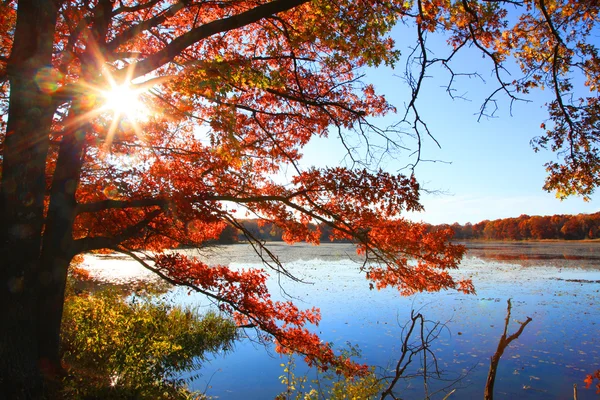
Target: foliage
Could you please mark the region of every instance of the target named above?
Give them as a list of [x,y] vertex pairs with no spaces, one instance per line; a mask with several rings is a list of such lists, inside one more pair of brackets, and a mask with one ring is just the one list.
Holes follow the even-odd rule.
[[[275,398],[278,400],[315,400],[326,398],[332,400],[374,399],[378,397],[384,386],[384,382],[376,376],[374,368],[371,368],[361,376],[347,377],[330,372],[321,373],[317,371],[317,376],[309,385],[307,376],[297,376],[295,372],[296,366],[295,361],[293,356],[289,356],[287,363],[281,364],[284,374],[280,376],[281,383],[286,386],[286,391],[280,394]],[[349,344],[347,349],[341,352],[344,357],[360,357],[360,352],[358,348]]]
[[429,229],[453,229],[455,239],[473,239],[506,240],[550,239],[571,240],[596,239],[600,238],[600,213],[593,214],[534,216],[522,215],[517,218],[500,219],[491,221],[487,220],[474,224],[469,223],[462,225],[456,223],[450,226],[446,225],[435,226]]
[[[482,77],[481,71],[456,71],[453,62],[465,48],[475,48],[490,64],[496,87],[483,102],[479,117],[493,117],[498,107],[499,95],[505,96],[511,103],[528,100],[528,95],[535,89],[549,88],[551,100],[546,104],[549,118],[541,123],[542,134],[531,141],[534,150],[549,149],[558,153],[558,159],[545,164],[548,175],[544,188],[562,199],[571,195],[581,195],[587,200],[600,183],[600,160],[598,114],[598,94],[600,74],[600,61],[594,35],[598,27],[600,6],[596,0],[515,0],[479,1],[470,0],[450,1],[429,0],[410,3],[413,7],[410,17],[415,17],[418,42],[408,60],[414,67],[408,71],[407,81],[413,90],[413,99],[408,106],[408,111],[412,112],[414,129],[422,128],[429,134],[426,124],[420,119],[416,100],[430,67],[440,65],[448,72],[449,80],[447,88],[449,95],[453,96],[461,76]],[[428,34],[443,33],[451,47],[445,54],[432,54],[427,47]]]
[[595,379],[597,381],[595,386],[597,395],[598,394],[600,394],[600,370],[598,370],[591,374],[587,375],[585,380],[586,386],[589,389],[594,382]]
[[324,370],[333,365],[337,373],[344,374],[348,376],[359,375],[365,372],[366,367],[352,362],[345,357],[336,355],[328,344],[322,342],[319,336],[307,329],[308,324],[318,324],[321,318],[319,310],[315,307],[307,310],[301,310],[290,301],[272,301],[266,285],[267,275],[262,271],[254,269],[234,271],[225,266],[209,266],[196,259],[192,259],[180,254],[168,254],[156,258],[156,265],[147,267],[165,279],[175,284],[186,286],[200,293],[207,294],[214,293],[221,300],[220,309],[232,315],[239,326],[259,328],[263,333],[258,337],[268,342],[268,334],[275,338],[276,350],[281,353],[297,353],[303,355],[310,366],[315,365]]
[[186,391],[182,373],[196,371],[208,354],[230,349],[237,335],[235,326],[231,321],[213,312],[200,316],[196,311],[169,305],[149,297],[134,297],[130,300],[123,299],[116,291],[107,290],[94,294],[85,293],[67,297],[63,322],[63,361],[69,373],[63,392],[64,397],[71,398],[184,398]]
[[[420,160],[421,136],[429,131],[419,115],[417,100],[430,67],[442,64],[450,73],[449,94],[458,76],[452,69],[453,56],[472,46],[489,60],[499,86],[483,104],[482,115],[489,114],[500,93],[515,101],[534,88],[545,86],[553,91],[544,135],[534,141],[536,149],[547,147],[560,154],[558,161],[547,164],[549,175],[546,187],[562,197],[572,194],[590,195],[599,182],[597,90],[600,70],[595,43],[590,40],[599,18],[596,0],[449,1],[341,0],[202,1],[186,0],[7,0],[0,2],[0,177],[0,259],[7,260],[0,271],[1,339],[12,354],[0,356],[0,383],[29,393],[33,376],[52,375],[59,365],[58,348],[65,279],[69,262],[76,254],[105,248],[131,255],[169,281],[207,294],[229,311],[274,335],[280,350],[296,352],[341,371],[363,371],[335,355],[304,326],[319,321],[314,310],[300,311],[289,303],[272,303],[264,297],[263,272],[231,273],[218,266],[214,270],[191,259],[170,257],[163,251],[178,246],[200,247],[217,239],[228,224],[244,232],[264,259],[266,267],[287,274],[277,258],[239,222],[240,210],[277,226],[284,241],[320,243],[319,223],[331,228],[330,239],[354,241],[365,260],[363,271],[373,287],[395,286],[401,294],[446,289],[475,292],[471,282],[455,280],[449,272],[456,268],[465,249],[450,243],[451,229],[428,231],[426,226],[403,219],[404,212],[421,210],[417,177],[380,170],[381,160],[403,151],[406,133],[397,127],[408,126],[417,137],[416,163]],[[386,129],[376,126],[373,119],[398,111],[362,79],[366,66],[395,65],[401,55],[388,33],[397,22],[413,27],[418,37],[407,60],[407,81],[412,95],[399,124]],[[349,164],[327,168],[301,168],[302,150],[312,137],[335,136],[348,151]],[[431,56],[426,39],[439,32],[448,42],[449,56]],[[509,78],[504,69],[514,59],[522,76]],[[272,177],[286,169],[294,173],[289,182],[278,182]],[[134,250],[151,250],[149,258],[140,257]],[[521,6],[513,18],[507,8]],[[581,88],[574,86],[583,75]]]

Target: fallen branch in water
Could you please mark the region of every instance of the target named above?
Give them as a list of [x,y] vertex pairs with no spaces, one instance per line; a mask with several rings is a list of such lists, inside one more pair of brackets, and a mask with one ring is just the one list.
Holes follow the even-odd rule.
[[507,301],[507,315],[505,320],[504,331],[499,341],[497,350],[491,358],[490,367],[484,393],[484,400],[493,400],[493,391],[497,369],[501,357],[510,343],[515,340],[521,335],[528,323],[532,321],[532,318],[528,317],[526,321],[521,323],[520,327],[517,332],[507,337],[507,332],[510,319],[512,305],[510,298]]

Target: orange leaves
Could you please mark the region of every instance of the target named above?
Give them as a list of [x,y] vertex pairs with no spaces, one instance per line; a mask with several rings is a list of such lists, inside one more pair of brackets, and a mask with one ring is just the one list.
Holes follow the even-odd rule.
[[465,250],[463,246],[451,244],[449,240],[453,234],[451,229],[427,231],[427,225],[401,220],[383,221],[371,228],[368,232],[368,240],[361,244],[360,249],[372,263],[365,266],[367,279],[373,281],[378,290],[389,286],[397,288],[403,296],[423,291],[437,291],[447,289],[454,289],[467,293],[474,293],[474,288],[470,280],[457,281],[446,270],[456,269]]
[[584,381],[586,385],[586,388],[590,388],[594,381],[595,380],[597,380],[596,387],[596,393],[600,395],[600,370],[596,370],[593,374],[587,375]]
[[[0,32],[7,32],[12,31],[15,27],[16,19],[15,4],[15,0],[11,0],[0,3]],[[0,37],[0,56],[2,56],[0,63],[0,77],[5,71],[5,58],[7,59],[11,49],[13,39],[11,35],[2,34]]]
[[[374,287],[396,287],[403,295],[425,290],[453,289],[473,293],[471,281],[457,281],[448,273],[457,266],[464,249],[449,243],[449,230],[427,231],[425,226],[401,219],[404,211],[421,211],[416,178],[349,168],[301,169],[302,148],[315,136],[327,136],[332,126],[343,140],[354,133],[360,142],[370,141],[367,126],[381,136],[388,148],[399,149],[399,138],[368,124],[370,119],[396,110],[361,78],[364,66],[392,65],[400,59],[389,32],[398,20],[416,24],[418,40],[408,64],[417,63],[424,78],[427,67],[439,62],[448,67],[455,50],[474,46],[492,61],[497,80],[508,97],[540,87],[552,88],[557,99],[549,103],[550,118],[535,145],[561,152],[563,159],[547,165],[550,176],[546,189],[557,190],[560,197],[575,194],[589,195],[600,183],[599,127],[600,56],[591,38],[598,22],[599,5],[593,0],[528,0],[522,13],[509,20],[504,1],[430,0],[396,2],[385,0],[328,0],[118,1],[71,1],[61,3],[54,41],[36,36],[38,43],[53,43],[53,52],[48,70],[35,71],[45,97],[37,106],[41,115],[53,116],[52,132],[35,132],[35,141],[48,135],[50,148],[45,167],[32,181],[47,182],[47,199],[52,175],[64,176],[65,193],[54,195],[52,204],[69,218],[64,242],[81,251],[103,248],[142,249],[158,252],[182,244],[198,247],[218,237],[227,224],[240,228],[234,207],[281,227],[285,241],[319,243],[321,226],[331,230],[331,239],[351,239],[365,257],[364,271]],[[309,362],[355,374],[363,368],[339,358],[304,326],[319,322],[318,309],[300,310],[290,303],[272,301],[266,290],[264,273],[209,266],[176,254],[156,257],[156,269],[174,282],[191,286],[212,296],[241,323],[253,324],[274,336],[281,348],[305,354]],[[143,99],[156,112],[137,126],[104,111],[95,97],[116,80],[119,84],[151,77],[152,88]],[[0,2],[0,110],[6,115],[9,105],[6,63],[16,58],[11,55],[17,1],[7,0]],[[429,32],[441,32],[451,44],[449,59],[429,58],[425,38]],[[524,75],[507,84],[502,67],[513,57]],[[277,183],[273,175],[286,168],[295,174],[291,182]],[[71,160],[57,167],[58,148]],[[585,92],[578,94],[573,82],[583,81]],[[76,201],[66,202],[64,196],[76,190]],[[421,84],[409,80],[415,98]],[[70,152],[67,138],[78,145]],[[265,252],[264,243],[253,243]],[[425,124],[416,116],[415,126]],[[580,79],[570,78],[577,71]]]
[[395,176],[383,171],[373,174],[365,170],[351,170],[338,167],[321,170],[311,169],[293,178],[293,182],[298,186],[297,193],[301,193],[306,204],[318,203],[331,214],[335,214],[351,224],[361,224],[366,227],[372,218],[377,215],[383,218],[390,218],[396,216],[405,211],[419,211],[423,208],[419,203],[418,184],[414,178],[401,175]]
[[250,209],[262,215],[284,231],[284,239],[289,242],[301,240],[318,243],[319,231],[310,229],[310,223],[321,223],[332,227],[332,239],[349,239],[357,243],[359,253],[366,255],[367,278],[375,282],[378,288],[390,286],[395,287],[403,294],[410,294],[419,291],[433,291],[445,289],[456,289],[468,293],[474,292],[471,281],[457,281],[446,271],[457,267],[464,251],[463,247],[448,243],[452,233],[450,229],[427,232],[427,226],[402,220],[399,215],[406,210],[417,211],[421,209],[418,199],[418,185],[413,177],[395,176],[381,171],[375,174],[362,170],[350,170],[342,168],[331,168],[322,170],[311,169],[302,173],[293,178],[294,187],[285,188],[272,185],[262,188],[256,188],[257,192],[246,192],[246,202],[243,196],[229,200],[242,202]]
[[321,341],[318,336],[307,329],[306,325],[311,324],[318,325],[320,318],[319,309],[300,310],[291,302],[272,301],[265,285],[267,276],[262,270],[250,270],[234,271],[224,266],[209,266],[197,260],[188,258],[180,254],[163,254],[155,257],[155,269],[167,276],[175,283],[189,286],[219,301],[221,310],[231,313],[239,324],[255,326],[273,336],[276,341],[278,352],[286,353],[291,352],[303,354],[310,365],[316,365],[324,370],[333,365],[339,373],[353,376],[366,371],[366,367],[354,363],[342,357],[335,355],[329,345]]
[[[548,178],[544,187],[547,191],[554,191],[560,199],[577,194],[588,200],[600,182],[600,159],[598,129],[598,88],[600,84],[600,61],[597,44],[593,37],[600,21],[600,8],[597,1],[557,0],[529,0],[521,2],[527,7],[512,9],[512,2],[463,0],[454,2],[443,0],[424,0],[414,3],[411,9],[404,13],[402,19],[417,27],[417,44],[414,58],[415,72],[414,82],[424,78],[432,65],[441,64],[448,68],[450,87],[458,75],[481,76],[481,71],[458,71],[451,63],[461,49],[474,46],[489,62],[497,87],[490,90],[491,95],[483,101],[480,116],[493,115],[499,92],[512,101],[523,100],[535,89],[550,89],[553,99],[547,103],[550,122],[542,135],[532,141],[535,151],[546,147],[558,154],[559,161],[547,163]],[[443,57],[428,50],[428,32],[440,33],[439,39],[445,38],[452,47]],[[521,71],[521,76],[516,76],[510,64],[513,60]],[[412,128],[418,132],[418,123]]]

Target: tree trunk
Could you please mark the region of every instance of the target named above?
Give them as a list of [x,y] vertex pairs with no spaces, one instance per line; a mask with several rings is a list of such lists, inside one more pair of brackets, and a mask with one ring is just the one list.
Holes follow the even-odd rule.
[[41,78],[45,69],[51,65],[52,47],[57,15],[57,7],[53,1],[33,0],[19,0],[13,46],[7,67],[10,89],[7,131],[2,151],[2,173],[0,191],[0,322],[0,397],[13,399],[30,398],[41,398],[43,386],[37,342],[36,319],[37,286],[40,279],[39,266],[42,228],[44,219],[45,171],[51,124],[55,109],[49,94],[43,92]]
[[55,376],[60,374],[60,333],[68,268],[71,260],[75,254],[73,246],[73,225],[76,215],[76,202],[75,193],[79,185],[85,137],[85,128],[77,128],[64,133],[61,143],[52,182],[49,205],[43,239],[40,272],[47,278],[38,282],[39,301],[37,310],[38,316],[38,336],[39,356],[46,364],[48,373]]

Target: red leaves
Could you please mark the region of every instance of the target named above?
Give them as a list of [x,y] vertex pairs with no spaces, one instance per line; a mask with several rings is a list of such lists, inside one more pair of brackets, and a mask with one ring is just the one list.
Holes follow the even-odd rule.
[[586,388],[590,388],[594,381],[595,380],[597,380],[596,387],[596,393],[600,395],[600,370],[596,370],[593,374],[587,375],[584,381],[586,385]]
[[419,197],[419,186],[414,177],[408,177],[401,175],[395,176],[380,170],[376,174],[370,173],[366,170],[354,170],[338,167],[320,170],[312,169],[292,178],[295,184],[299,185],[298,192],[303,192],[308,201],[321,201],[329,211],[343,215],[353,213],[358,215],[361,210],[366,213],[370,211],[387,218],[397,215],[404,211],[420,211],[423,207],[418,203]]
[[461,280],[457,281],[448,273],[448,269],[456,269],[465,250],[463,246],[451,244],[449,240],[453,234],[451,229],[427,232],[427,225],[401,220],[383,221],[368,231],[369,241],[362,245],[361,249],[373,263],[365,267],[368,279],[375,282],[375,288],[380,289],[390,286],[397,288],[403,296],[423,291],[437,291],[445,289],[454,289],[467,293],[474,293],[474,288],[470,280]]
[[246,270],[236,271],[224,266],[209,266],[195,259],[191,259],[179,254],[164,254],[155,257],[155,268],[161,273],[167,276],[176,283],[186,285],[219,301],[221,310],[231,313],[240,325],[251,324],[273,336],[277,344],[276,348],[278,352],[287,353],[293,352],[303,354],[308,364],[325,369],[330,366],[335,367],[337,372],[352,376],[366,371],[366,367],[354,363],[342,357],[335,355],[327,343],[323,343],[317,335],[309,331],[305,326],[309,324],[319,325],[320,317],[319,309],[300,310],[291,302],[272,301],[265,285],[267,275],[261,270]]
[[[426,233],[421,225],[401,220],[402,212],[421,210],[418,185],[414,177],[340,167],[300,170],[301,150],[314,136],[326,136],[331,126],[339,128],[342,138],[354,131],[360,140],[368,140],[368,118],[381,116],[395,110],[372,86],[360,80],[364,65],[393,64],[399,57],[388,34],[394,23],[408,11],[409,3],[358,1],[262,1],[184,2],[174,0],[139,2],[125,0],[118,2],[66,2],[59,12],[52,65],[44,77],[58,111],[55,116],[46,174],[57,174],[56,161],[61,142],[71,134],[82,147],[82,157],[73,160],[70,170],[82,172],[65,186],[75,191],[77,204],[70,209],[75,251],[107,249],[162,251],[182,244],[199,247],[216,238],[228,223],[238,228],[236,209],[243,209],[282,229],[284,241],[320,243],[320,226],[331,229],[331,239],[351,239],[366,256],[368,277],[379,287],[395,286],[403,293],[452,288],[472,292],[469,282],[455,282],[446,270],[456,267],[463,250],[447,243],[449,236],[443,232]],[[261,271],[235,271],[223,266],[212,266],[174,254],[156,256],[155,269],[167,279],[213,297],[242,324],[251,324],[275,337],[280,350],[305,354],[309,363],[325,368],[329,365],[346,374],[359,373],[365,369],[335,355],[331,348],[305,327],[320,320],[318,309],[300,310],[290,302],[272,302],[265,286],[266,274]],[[102,108],[102,93],[116,82],[151,76],[152,93],[140,96],[151,112],[147,119],[122,118]],[[430,25],[444,12],[445,1],[424,1]],[[8,57],[11,38],[9,33],[0,37],[0,76]],[[13,30],[15,1],[3,2],[9,10],[0,17],[0,25]],[[284,168],[297,172],[291,182],[280,184],[272,177]],[[395,149],[400,147],[394,139],[375,129]],[[477,14],[493,27],[493,15]],[[86,104],[78,109],[69,109],[71,104]]]

